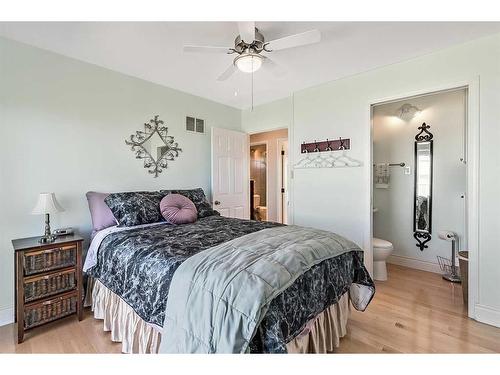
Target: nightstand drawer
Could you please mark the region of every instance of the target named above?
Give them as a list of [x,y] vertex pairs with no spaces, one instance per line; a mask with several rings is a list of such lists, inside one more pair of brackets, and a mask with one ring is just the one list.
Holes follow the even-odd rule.
[[30,252],[25,252],[23,261],[24,267],[24,275],[31,275],[42,272],[73,266],[76,264],[76,245],[68,245],[70,246],[65,246]]
[[47,275],[33,276],[25,278],[24,283],[24,294],[25,302],[30,302],[41,298],[45,298],[56,294],[75,289],[76,287],[76,271],[74,267],[70,269],[56,272]]
[[29,304],[25,306],[24,317],[24,329],[28,329],[57,319],[74,313],[77,311],[77,292],[67,293],[49,300],[41,302]]

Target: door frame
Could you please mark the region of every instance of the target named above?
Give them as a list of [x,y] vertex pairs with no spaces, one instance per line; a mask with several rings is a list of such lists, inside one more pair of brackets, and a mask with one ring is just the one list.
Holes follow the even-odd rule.
[[[253,131],[247,132],[249,139],[251,135],[259,134],[273,131],[287,129],[288,138],[287,136],[288,144],[288,170],[289,172],[287,176],[288,195],[288,199],[287,220],[288,225],[293,225],[293,202],[292,198],[293,190],[293,169],[292,167],[293,163],[292,158],[293,156],[290,150],[292,142],[293,132],[292,122],[287,126],[275,126],[261,129]],[[250,158],[248,164],[248,174],[250,177]],[[269,190],[267,186],[266,185],[266,189]],[[293,122],[293,115],[292,120]]]
[[[265,155],[266,163],[266,204],[267,210],[266,217],[266,221],[268,221],[269,215],[269,208],[268,204],[269,192],[269,166],[268,168],[269,160],[268,154],[269,150],[269,146],[268,141],[260,141],[258,142],[249,142],[249,153],[250,153],[250,148],[253,146],[265,145],[266,147],[266,157]],[[250,154],[249,155],[249,175],[248,173],[249,179],[247,184],[249,187],[249,182],[251,178],[251,159]],[[253,199],[253,196],[248,198]],[[250,195],[250,188],[249,190],[248,189]],[[250,212],[250,216],[251,218],[251,214]]]
[[[276,161],[277,166],[276,170],[278,171],[277,176],[277,185],[278,189],[277,194],[278,210],[278,216],[277,218],[280,223],[284,220],[280,220],[280,216],[282,219],[283,215],[281,201],[282,200],[281,185],[281,176],[282,172],[281,159],[281,155],[280,144],[286,141],[287,143],[287,157],[289,160],[289,138],[276,138],[276,145],[278,153],[278,157]],[[287,190],[285,191],[286,197],[288,194],[289,186],[288,182],[289,168],[287,165],[287,175],[284,177],[287,181]],[[288,200],[283,204],[288,206]],[[288,224],[288,208],[287,211],[287,222]],[[282,165],[285,166],[285,164]]]
[[[444,91],[462,88],[467,88],[466,103],[466,122],[465,127],[466,141],[465,145],[466,171],[466,231],[469,255],[468,277],[469,281],[468,298],[468,316],[479,321],[476,307],[481,308],[479,297],[479,255],[480,251],[479,242],[479,143],[480,126],[479,92],[480,79],[478,75],[460,80],[445,83],[440,85],[423,87],[415,91],[399,93],[394,95],[370,100],[367,106],[367,122],[370,127],[369,147],[370,151],[370,167],[373,163],[373,106],[387,102]],[[370,220],[368,238],[369,244],[369,251],[366,255],[371,270],[373,263],[373,217],[372,213],[373,205],[373,168],[370,168],[369,179],[370,186],[369,213]]]

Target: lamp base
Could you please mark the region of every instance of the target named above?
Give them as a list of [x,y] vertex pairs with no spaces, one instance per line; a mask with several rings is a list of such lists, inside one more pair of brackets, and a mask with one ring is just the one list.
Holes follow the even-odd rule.
[[51,234],[50,223],[50,216],[47,212],[45,215],[45,231],[44,236],[39,239],[39,243],[51,243],[55,241],[57,237]]
[[43,244],[46,243],[51,243],[55,241],[57,237],[52,235],[48,235],[50,236],[44,236],[40,238],[38,242]]

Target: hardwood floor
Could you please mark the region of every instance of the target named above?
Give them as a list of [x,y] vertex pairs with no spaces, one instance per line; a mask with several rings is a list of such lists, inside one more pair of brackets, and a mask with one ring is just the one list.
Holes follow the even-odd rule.
[[462,290],[460,285],[450,283],[442,279],[441,275],[388,264],[389,280],[385,282],[376,282],[376,295],[366,312],[362,313],[352,310],[348,328],[348,335],[342,339],[338,352],[349,353],[500,353],[500,329],[467,318],[467,312],[462,300]]
[[[439,275],[389,264],[389,280],[385,282],[377,282],[377,294],[365,313],[361,313],[352,309],[347,336],[342,339],[338,352],[345,353],[470,353],[500,352],[500,329],[468,319],[462,301],[461,286],[443,281]],[[27,332],[25,341],[19,345],[15,344],[16,334],[15,324],[0,327],[0,353],[121,353],[121,343],[113,343],[110,339],[110,333],[104,331],[102,321],[94,319],[91,312],[86,308],[84,315],[84,320],[80,322],[73,316]]]

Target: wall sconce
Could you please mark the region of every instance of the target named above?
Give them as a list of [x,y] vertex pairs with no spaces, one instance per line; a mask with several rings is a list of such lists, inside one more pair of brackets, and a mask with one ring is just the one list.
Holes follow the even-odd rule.
[[405,121],[409,121],[413,119],[417,114],[421,112],[421,110],[415,106],[411,105],[412,104],[404,103],[397,111],[397,116],[403,120]]

